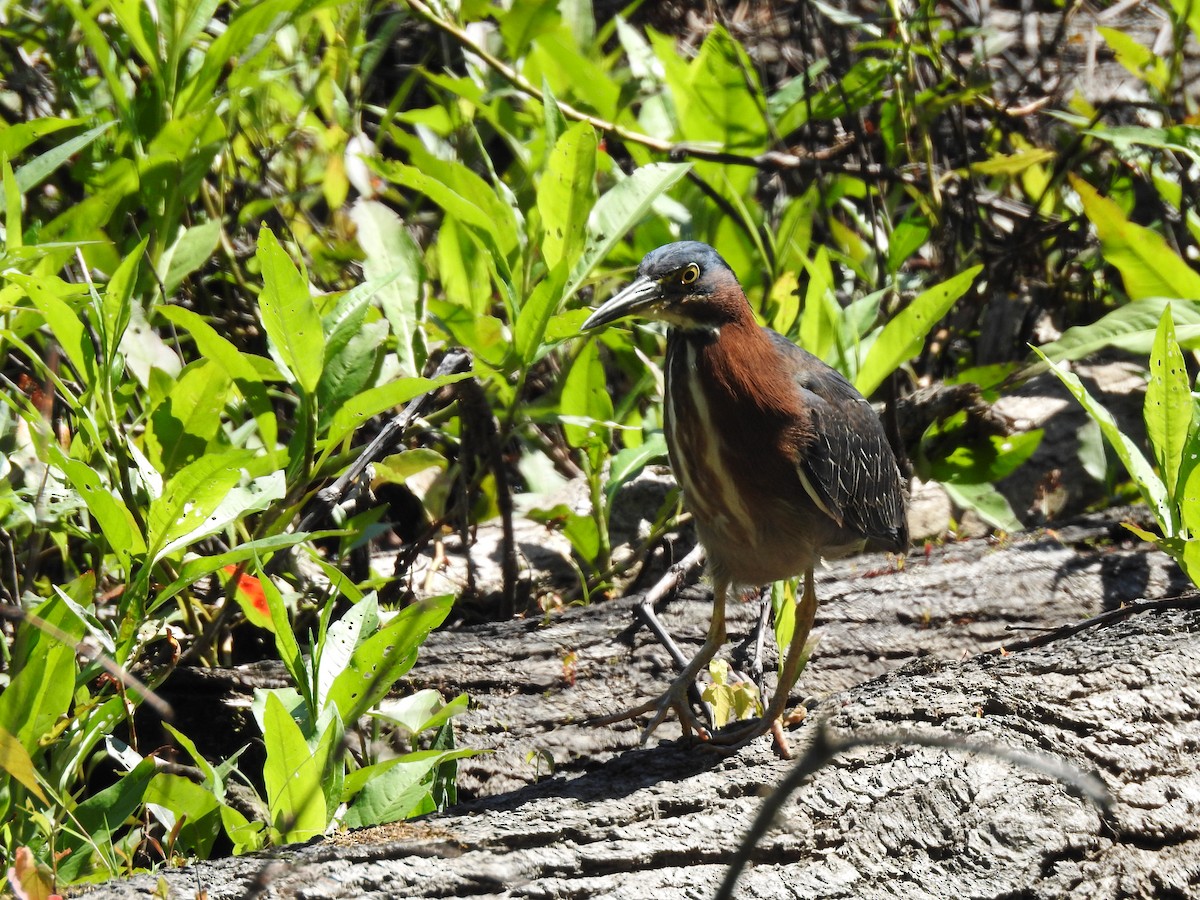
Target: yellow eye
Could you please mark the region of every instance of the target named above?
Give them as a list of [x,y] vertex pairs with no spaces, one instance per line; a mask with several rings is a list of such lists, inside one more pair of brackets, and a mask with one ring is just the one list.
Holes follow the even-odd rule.
[[682,283],[686,285],[694,283],[698,279],[700,272],[699,267],[694,263],[687,266],[683,271],[680,277]]

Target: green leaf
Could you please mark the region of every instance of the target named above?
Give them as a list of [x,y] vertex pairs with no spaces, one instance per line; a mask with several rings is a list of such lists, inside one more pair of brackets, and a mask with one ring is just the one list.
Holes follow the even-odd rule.
[[343,345],[337,347],[331,342],[327,345],[325,366],[318,389],[319,406],[318,431],[334,417],[337,411],[368,387],[377,375],[388,331],[388,324],[380,319],[372,322],[361,324]]
[[263,771],[271,830],[279,843],[305,841],[324,832],[329,820],[323,784],[324,773],[317,757],[310,748],[300,728],[276,695],[268,691],[265,704],[263,736],[266,749],[266,760]]
[[87,334],[81,317],[63,298],[74,290],[57,278],[37,278],[14,271],[5,272],[4,277],[21,287],[37,309],[42,313],[51,331],[79,376],[89,385],[95,382],[95,348]]
[[350,607],[341,618],[331,623],[320,642],[317,652],[317,692],[316,705],[319,710],[327,705],[327,695],[335,680],[349,665],[354,651],[369,637],[379,631],[378,603],[372,592]]
[[219,800],[211,791],[182,776],[164,772],[160,772],[154,776],[147,788],[144,801],[158,808],[154,813],[167,831],[176,833],[176,848],[205,860],[209,857],[222,828]]
[[[72,816],[75,828],[63,830],[59,836],[59,852],[65,851],[57,866],[57,877],[64,883],[74,881],[88,872],[93,861],[93,854],[84,849],[93,845],[105,848],[113,843],[114,837],[141,805],[147,788],[156,771],[155,760],[147,758],[109,787],[90,796],[76,807]],[[105,868],[106,874],[116,874]]]
[[563,297],[562,290],[566,275],[565,261],[539,282],[521,308],[514,329],[513,343],[519,364],[526,368],[538,359],[541,352],[547,349],[543,344],[547,325],[555,313]]
[[588,239],[579,259],[574,265],[563,293],[564,302],[576,293],[598,262],[605,257],[650,210],[655,201],[685,176],[693,168],[687,163],[655,163],[640,168],[603,194],[595,204],[588,221]]
[[3,188],[3,195],[5,250],[6,255],[18,250],[23,246],[22,203],[22,198],[6,154],[0,153],[0,182]]
[[1182,486],[1180,476],[1184,449],[1193,425],[1194,406],[1185,361],[1175,337],[1173,321],[1169,307],[1163,314],[1150,358],[1149,380],[1144,405],[1144,416],[1151,445],[1154,451],[1166,489],[1171,496],[1177,496]]
[[335,705],[344,722],[353,723],[375,705],[411,667],[416,659],[419,648],[432,630],[442,623],[453,606],[453,597],[425,599],[402,610],[377,632],[364,640],[355,647],[345,667],[331,683],[326,703]]
[[417,396],[435,388],[470,377],[472,372],[434,378],[402,378],[364,391],[348,401],[337,411],[329,426],[324,445],[329,451],[371,417],[408,402]]
[[124,335],[133,315],[133,296],[141,261],[149,241],[147,236],[124,258],[109,280],[101,308],[101,337],[106,364],[111,369]]
[[612,396],[608,393],[607,378],[599,358],[596,341],[585,341],[563,382],[559,410],[563,420],[564,436],[572,447],[581,448],[597,440],[600,434],[607,434],[608,428],[603,424],[611,421],[613,414]]
[[423,361],[418,354],[419,327],[422,317],[422,292],[423,272],[420,249],[400,218],[385,205],[377,201],[359,199],[351,209],[351,218],[357,228],[357,238],[366,255],[363,265],[364,275],[369,279],[388,279],[376,294],[397,342],[396,351],[401,373],[406,376],[416,376],[421,372]]
[[398,725],[414,737],[426,731],[440,727],[451,718],[468,711],[468,698],[466,694],[461,694],[448,703],[444,701],[440,692],[432,689],[424,689],[402,698],[385,701],[386,707],[371,712],[373,717]]
[[925,339],[930,331],[947,313],[956,301],[970,289],[982,266],[974,266],[923,292],[886,324],[871,347],[854,381],[857,389],[868,398],[892,372],[919,353]]
[[623,449],[613,457],[604,489],[610,501],[620,487],[640,473],[651,462],[665,458],[667,454],[666,440],[663,432],[657,431],[650,434],[640,445]]
[[[1104,436],[1130,475],[1167,538],[1175,536],[1176,522],[1170,506],[1166,487],[1135,443],[1121,431],[1111,413],[1092,397],[1076,375],[1058,363],[1052,363],[1043,356],[1053,372],[1099,426]],[[1041,356],[1040,350],[1034,349]]]
[[[1057,341],[1042,345],[1039,353],[1052,362],[1080,360],[1104,348],[1112,347],[1145,356],[1149,355],[1152,350],[1159,323],[1166,311],[1170,309],[1173,320],[1178,327],[1176,338],[1187,349],[1200,349],[1200,304],[1186,301],[1157,298],[1149,298],[1128,304],[1117,307],[1092,324],[1068,328]],[[1022,373],[1022,378],[1035,373],[1031,370]]]
[[[75,648],[38,628],[27,618],[18,626],[18,637],[12,653],[11,680],[0,696],[0,727],[18,739],[30,754],[37,752],[40,742],[69,709],[76,680]],[[84,625],[56,593],[32,610],[36,616],[71,639],[82,638]]]
[[303,697],[307,708],[312,711],[315,707],[314,685],[310,678],[303,653],[293,631],[282,595],[268,574],[259,566],[256,573],[267,600],[271,616],[277,652],[294,684]]
[[40,155],[15,171],[15,179],[20,193],[26,194],[36,187],[61,165],[66,162],[117,123],[111,120],[69,140]]
[[1010,155],[998,154],[980,162],[971,164],[969,170],[972,175],[1003,175],[1010,176],[1017,175],[1032,167],[1052,162],[1056,157],[1056,153],[1052,151],[1043,149],[1029,149]]
[[19,783],[44,804],[49,802],[37,781],[37,773],[29,753],[19,740],[5,728],[0,727],[0,768]]
[[1100,26],[1096,29],[1113,50],[1119,63],[1128,71],[1161,93],[1168,88],[1170,76],[1166,60],[1158,54],[1140,44],[1125,31],[1113,28]]
[[841,310],[833,291],[833,273],[827,248],[820,244],[813,259],[804,261],[808,279],[801,312],[799,333],[801,345],[810,352],[822,359],[829,361],[829,355],[837,344],[838,325],[841,317]]
[[144,447],[148,460],[166,477],[188,464],[216,449],[216,438],[222,431],[222,415],[231,385],[228,373],[218,364],[201,361],[186,368],[171,389],[150,412]]
[[89,512],[95,519],[109,547],[117,556],[124,571],[129,573],[132,556],[145,553],[147,548],[143,536],[127,506],[103,482],[98,471],[79,460],[68,458],[56,444],[50,444],[51,460],[64,474],[87,506]]
[[993,526],[1009,532],[1022,531],[1022,525],[1013,512],[1006,498],[992,484],[984,482],[944,482],[943,487],[953,502],[961,508],[973,510],[982,518]]
[[1101,196],[1088,182],[1071,175],[1070,182],[1080,197],[1086,214],[1098,232],[1105,260],[1120,271],[1127,295],[1134,300],[1152,297],[1176,298],[1194,300],[1200,299],[1200,274],[1195,271],[1168,246],[1164,238],[1156,232],[1128,221],[1116,203]]
[[266,390],[265,378],[277,376],[277,370],[267,359],[242,353],[198,314],[179,306],[160,306],[157,312],[171,322],[187,330],[195,342],[198,354],[222,367],[234,381],[254,416],[264,448],[273,460],[278,433],[274,409]]
[[255,454],[246,450],[228,450],[203,456],[183,468],[164,484],[163,494],[151,503],[147,519],[148,542],[153,556],[156,560],[183,539],[205,530],[207,522],[224,500],[226,496],[243,478],[243,468],[251,464]]
[[543,233],[541,249],[548,270],[553,270],[563,262],[568,269],[577,262],[583,248],[589,214],[595,202],[597,137],[590,123],[579,122],[569,128],[557,141],[538,186],[537,205],[542,221]]
[[213,219],[181,230],[175,242],[165,251],[159,261],[159,272],[162,279],[164,292],[167,297],[174,296],[182,282],[210,259],[218,246],[222,224],[220,220]]
[[240,544],[232,550],[212,556],[204,556],[187,559],[179,569],[179,577],[168,586],[157,593],[151,609],[165,602],[200,579],[226,566],[267,555],[276,550],[294,546],[321,535],[319,533],[294,532],[283,534],[273,535]]
[[262,323],[278,359],[291,373],[298,387],[310,396],[318,386],[324,362],[324,337],[319,316],[311,295],[307,280],[284,251],[271,231],[264,227],[259,236],[257,258],[262,270],[263,288],[259,298]]
[[476,751],[466,750],[452,750],[446,751],[428,750],[413,753],[359,770],[347,778],[344,793],[348,796],[357,795],[349,807],[343,820],[345,826],[351,828],[388,823],[407,818],[431,791],[430,777],[443,762],[473,756]]

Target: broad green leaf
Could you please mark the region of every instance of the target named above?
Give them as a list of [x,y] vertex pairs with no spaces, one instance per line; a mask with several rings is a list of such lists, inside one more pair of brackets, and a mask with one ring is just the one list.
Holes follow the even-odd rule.
[[1160,320],[1169,308],[1177,328],[1176,336],[1181,345],[1188,349],[1200,349],[1200,304],[1184,301],[1159,298],[1147,298],[1134,303],[1123,304],[1091,324],[1068,328],[1059,339],[1040,347],[1041,354],[1052,362],[1080,360],[1109,346],[1145,356],[1151,353]]
[[[1188,156],[1194,162],[1200,162],[1200,127],[1193,125],[1177,124],[1159,128],[1139,126],[1122,126],[1085,129],[1080,133],[1103,141],[1121,149],[1150,147]],[[1195,9],[1200,10],[1200,4],[1195,4],[1193,0],[1182,0],[1182,2],[1192,2]]]
[[[94,858],[87,848],[93,843],[101,847],[111,846],[116,834],[123,830],[127,820],[134,815],[143,802],[144,794],[157,769],[155,760],[147,758],[142,760],[133,770],[120,777],[117,783],[90,796],[76,807],[72,815],[74,828],[62,831],[59,837],[59,850],[70,850],[63,854],[57,866],[57,877],[64,882],[70,882],[87,873],[93,861],[99,865],[103,860]],[[104,868],[104,872],[111,875],[116,873]]]
[[968,443],[968,438],[960,433],[957,437],[959,444],[945,458],[931,462],[930,471],[932,478],[944,484],[948,482],[960,484],[992,483],[1007,476],[1028,459],[1040,444],[1043,434],[1041,429],[1007,435],[989,435],[983,441],[978,440]]
[[171,389],[150,412],[144,445],[147,458],[166,477],[204,455],[217,449],[216,439],[222,430],[222,415],[231,386],[229,374],[216,363],[201,361],[186,368]]
[[158,269],[163,282],[164,293],[168,297],[174,296],[182,282],[210,259],[218,246],[222,225],[221,220],[213,219],[181,230],[175,241],[163,254],[159,261]]
[[312,395],[319,382],[324,362],[324,337],[319,316],[312,298],[307,280],[288,256],[269,229],[263,228],[260,233],[256,255],[262,271],[263,289],[259,299],[262,323],[279,361],[286,366],[303,392]]
[[4,728],[0,726],[0,768],[43,803],[49,803],[37,781],[37,773],[28,751],[16,737]]
[[15,179],[21,194],[27,194],[61,165],[69,160],[110,128],[118,123],[110,120],[47,151],[15,171]]
[[[669,57],[678,55],[673,43],[652,38],[669,85],[679,124],[679,136],[689,142],[712,144],[726,151],[753,154],[765,150],[768,134],[765,113],[766,102],[755,66],[743,46],[719,25],[710,31],[693,60],[683,67]],[[742,197],[753,181],[756,175],[751,167],[724,166],[716,163],[699,163],[696,169],[727,197]]]
[[405,227],[404,222],[388,207],[377,201],[359,199],[351,209],[351,218],[357,229],[357,238],[366,255],[363,265],[364,275],[369,279],[389,279],[376,293],[397,343],[396,352],[402,375],[415,376],[420,373],[423,362],[418,344],[422,314],[422,293],[423,271],[420,249]]
[[439,691],[432,689],[423,689],[405,697],[383,701],[378,709],[371,712],[372,717],[390,722],[403,728],[412,736],[440,727],[451,718],[467,711],[469,702],[466,694],[460,694],[447,704]]
[[583,447],[597,439],[598,430],[607,433],[607,427],[602,424],[611,421],[613,414],[612,398],[608,391],[606,376],[599,358],[596,341],[584,341],[563,383],[559,409],[562,417],[568,417],[563,424],[564,435],[571,446],[578,448]]
[[589,214],[595,202],[597,137],[593,127],[584,121],[573,125],[557,140],[545,171],[538,185],[537,205],[542,221],[543,233],[541,249],[548,270],[553,270],[563,263],[567,269],[575,265],[583,248]]
[[[354,651],[368,638],[379,631],[378,602],[373,592],[353,605],[338,619],[330,625],[320,643],[317,665],[317,686],[316,705],[318,709],[326,707],[329,692],[337,677],[349,667]],[[354,721],[344,717],[345,710],[340,710],[345,721]]]
[[169,554],[219,532],[241,520],[250,514],[266,510],[286,495],[286,477],[283,471],[273,471],[266,475],[236,484],[226,490],[224,495],[206,518],[192,529],[175,536],[159,550],[156,559]]
[[[12,653],[12,678],[0,697],[0,727],[18,739],[30,754],[38,751],[39,743],[69,709],[76,679],[75,647],[44,632],[27,619],[19,624],[17,641]],[[84,632],[83,624],[57,593],[32,610],[37,617],[73,640],[79,640]]]
[[332,449],[356,429],[372,417],[406,403],[421,394],[439,387],[470,377],[471,373],[460,374],[436,378],[402,378],[370,389],[361,393],[347,402],[338,410],[330,424],[324,444],[327,450]]
[[87,120],[80,118],[41,117],[32,120],[8,125],[0,126],[0,156],[5,156],[10,160],[16,159],[25,149],[46,136],[63,129],[72,128],[85,124]]
[[397,821],[410,815],[430,790],[429,778],[438,766],[445,762],[475,755],[473,750],[428,750],[413,753],[359,770],[347,777],[344,792],[345,797],[355,796],[344,817],[343,824],[351,828]]
[[81,461],[69,457],[55,444],[50,444],[50,451],[53,464],[62,470],[64,474],[86,504],[89,512],[93,516],[110,548],[117,556],[124,571],[130,573],[131,557],[145,553],[147,548],[143,536],[127,506],[103,482],[97,470]]
[[565,260],[540,281],[522,307],[513,330],[513,342],[519,364],[526,368],[538,359],[540,351],[546,350],[543,343],[547,326],[562,300],[562,288],[567,273]]
[[365,390],[377,376],[388,331],[388,323],[381,320],[361,324],[345,343],[335,347],[332,342],[327,345],[325,366],[318,389],[319,406],[318,421],[318,431],[331,419],[341,407]]
[[453,605],[453,597],[425,599],[399,612],[377,632],[364,640],[355,647],[344,670],[337,675],[330,687],[326,702],[335,705],[343,721],[353,723],[375,705],[411,667],[416,659],[419,648],[430,632],[444,621]]
[[264,714],[264,742],[266,749],[266,761],[263,772],[270,825],[280,843],[305,841],[324,832],[329,819],[323,786],[323,772],[295,720],[274,693],[268,692]]
[[1048,163],[1053,161],[1057,155],[1052,151],[1041,149],[1030,149],[1009,155],[999,154],[977,163],[971,163],[969,170],[972,175],[1017,175],[1031,167]]
[[1167,89],[1170,80],[1170,76],[1166,60],[1156,52],[1138,43],[1128,32],[1114,28],[1101,26],[1096,29],[1115,53],[1118,61],[1125,69],[1161,93]]
[[206,521],[215,512],[232,488],[244,479],[244,468],[252,463],[255,455],[249,451],[232,449],[203,456],[183,468],[164,484],[162,495],[151,503],[147,519],[148,543],[155,559],[159,558],[175,542],[204,528]]
[[1183,355],[1176,340],[1170,309],[1166,309],[1160,322],[1150,360],[1150,370],[1144,406],[1144,416],[1151,445],[1158,462],[1162,478],[1170,496],[1178,496],[1181,487],[1180,476],[1184,450],[1193,422],[1194,403],[1190,389],[1189,379]]
[[[121,32],[141,59],[155,79],[161,78],[161,57],[158,46],[159,31],[153,19],[150,7],[138,0],[110,0],[108,5],[117,21]],[[166,30],[170,30],[169,24],[164,23]]]
[[953,502],[961,508],[973,510],[982,518],[995,527],[1010,532],[1021,531],[1023,526],[1014,514],[1008,501],[991,483],[981,482],[946,482],[942,485]]
[[101,336],[106,364],[110,369],[113,364],[126,330],[133,316],[133,296],[141,261],[149,241],[147,236],[124,258],[109,280],[104,296],[101,309]]
[[624,448],[613,457],[604,489],[610,500],[624,483],[635,477],[652,461],[666,459],[667,451],[665,436],[660,430],[651,434],[638,446]]
[[[1132,478],[1167,537],[1174,537],[1176,523],[1170,507],[1167,489],[1134,441],[1122,432],[1110,412],[1092,397],[1077,376],[1060,363],[1052,363],[1043,356],[1051,370],[1084,408],[1090,417],[1099,425],[1104,436]],[[1034,349],[1041,356],[1040,350]]]
[[886,324],[872,345],[854,381],[856,388],[868,398],[890,374],[918,353],[931,329],[944,317],[956,301],[970,289],[982,266],[974,266],[923,292]]
[[308,672],[305,659],[291,626],[283,596],[268,574],[260,568],[256,573],[269,605],[277,651],[294,684],[303,697],[307,708],[315,709],[314,686]]
[[616,184],[600,197],[591,211],[588,222],[588,240],[577,263],[573,267],[563,294],[564,301],[573,296],[590,274],[594,266],[610,252],[649,211],[655,201],[685,176],[692,166],[687,163],[655,163],[640,168],[627,178]]
[[38,278],[13,271],[5,272],[5,278],[20,286],[45,319],[48,326],[81,379],[91,385],[95,379],[95,348],[86,332],[81,316],[63,298],[73,293],[73,289],[57,278]]
[[11,254],[23,247],[22,198],[6,154],[0,153],[0,182],[2,182],[3,194],[5,249],[6,254]]
[[1079,177],[1071,176],[1070,182],[1080,197],[1086,214],[1098,233],[1104,258],[1120,272],[1128,296],[1133,300],[1155,297],[1200,300],[1200,274],[1195,271],[1169,247],[1162,236],[1148,228],[1129,222],[1117,204],[1101,195],[1089,184]]
[[218,85],[230,67],[230,62],[236,60],[236,67],[253,73],[250,63],[263,50],[273,46],[273,36],[309,4],[288,0],[260,0],[254,3],[239,5],[231,14],[222,32],[201,52],[199,64],[179,90],[174,99],[174,110],[177,116],[208,106],[219,94]]
[[499,199],[487,182],[461,164],[426,159],[421,168],[402,164],[380,164],[379,169],[384,176],[398,185],[420,193],[442,208],[447,215],[457,220],[480,245],[486,255],[482,259],[496,275],[499,286],[511,293],[514,281],[509,258],[518,248],[518,226],[511,209]]
[[557,0],[526,0],[526,2],[514,4],[507,11],[495,13],[509,59],[518,59],[524,56],[533,40],[542,34],[557,29],[561,20]]
[[278,437],[277,422],[272,404],[266,390],[265,380],[278,377],[278,369],[267,359],[242,353],[197,313],[182,307],[168,305],[157,307],[158,313],[171,322],[187,330],[195,342],[199,355],[221,366],[234,381],[254,416],[264,448],[273,457]]
[[239,544],[236,548],[221,554],[187,559],[179,569],[179,577],[168,586],[156,593],[151,609],[165,602],[200,579],[227,566],[232,565],[261,556],[266,556],[276,550],[294,546],[317,536],[321,533],[294,532],[269,536]]
[[799,336],[801,345],[819,358],[829,361],[830,355],[837,343],[838,327],[841,311],[833,291],[833,273],[827,248],[820,244],[813,259],[804,262],[808,278],[800,318]]
[[144,800],[168,832],[175,832],[177,849],[204,859],[208,858],[222,829],[219,801],[210,790],[182,776],[164,772],[160,772],[154,776],[147,788]]

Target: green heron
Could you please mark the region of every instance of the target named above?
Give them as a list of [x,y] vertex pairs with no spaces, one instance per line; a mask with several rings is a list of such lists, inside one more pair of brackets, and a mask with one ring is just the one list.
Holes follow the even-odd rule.
[[725,603],[731,585],[758,586],[804,574],[804,584],[777,687],[762,719],[709,738],[737,744],[770,730],[786,755],[781,723],[799,673],[817,607],[813,570],[817,560],[859,550],[867,541],[895,553],[907,550],[908,532],[901,475],[881,423],[870,404],[842,375],[783,336],[757,324],[735,274],[717,251],[702,242],[686,241],[661,246],[644,257],[635,280],[596,310],[583,325],[584,331],[635,313],[668,324],[665,370],[665,431],[671,464],[705,551],[713,588],[713,612],[705,643],[662,696],[609,721],[655,712],[643,740],[675,709],[685,730],[707,733],[690,708],[687,695],[725,640]]

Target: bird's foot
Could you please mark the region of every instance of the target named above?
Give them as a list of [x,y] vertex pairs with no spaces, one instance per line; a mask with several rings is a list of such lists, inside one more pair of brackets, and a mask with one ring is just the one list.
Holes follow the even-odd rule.
[[588,724],[599,725],[608,725],[653,713],[653,717],[648,725],[642,731],[640,742],[645,745],[651,735],[665,720],[671,709],[675,711],[685,735],[695,734],[702,740],[708,740],[711,733],[707,724],[693,712],[689,698],[689,693],[694,683],[691,677],[679,677],[674,680],[666,691],[660,696],[620,713],[591,719]]
[[785,729],[796,726],[805,718],[806,708],[802,705],[791,712],[778,716],[764,716],[733,724],[711,735],[707,742],[715,749],[723,753],[733,753],[754,739],[769,732],[772,736],[776,750],[783,759],[791,759],[791,752],[786,739]]

